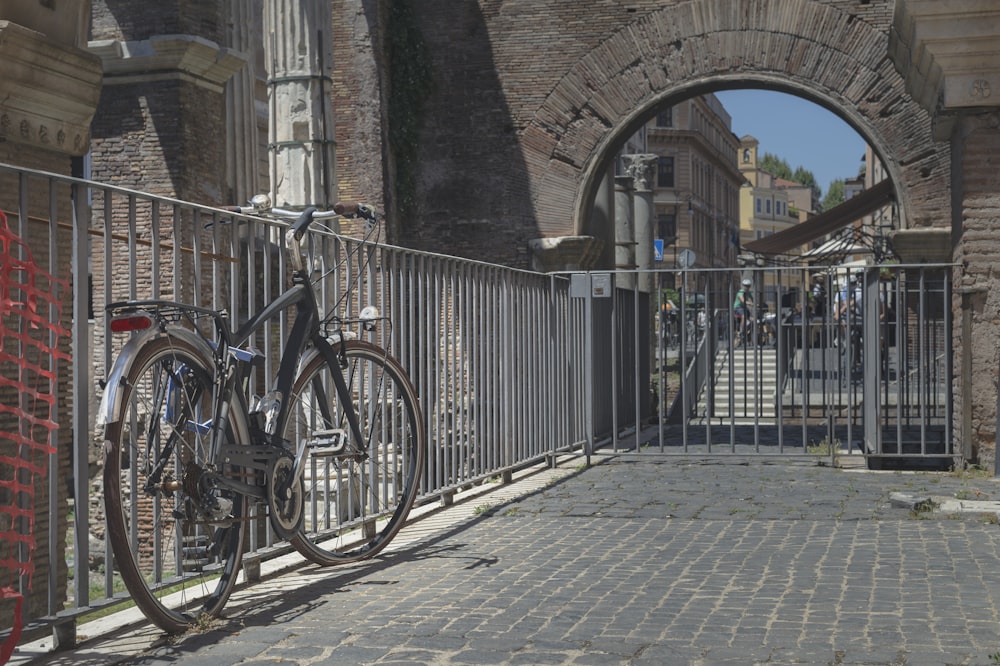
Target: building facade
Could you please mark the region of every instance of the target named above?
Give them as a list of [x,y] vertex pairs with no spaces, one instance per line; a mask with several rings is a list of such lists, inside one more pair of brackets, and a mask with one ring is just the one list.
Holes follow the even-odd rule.
[[803,220],[803,212],[807,217],[811,210],[801,211],[801,202],[797,207],[790,197],[790,191],[795,184],[790,181],[785,181],[760,168],[758,160],[759,142],[754,136],[746,135],[740,139],[738,150],[738,167],[744,181],[740,189],[739,200],[741,245],[784,230]]
[[[692,251],[696,262],[686,268],[719,268],[735,266],[739,250],[739,212],[738,195],[742,179],[734,159],[737,140],[731,129],[731,116],[714,95],[703,95],[659,110],[644,127],[648,151],[656,156],[656,173],[653,191],[657,237],[664,241],[662,268],[679,269],[677,255],[686,250]],[[711,291],[725,290],[725,284],[711,284]]]

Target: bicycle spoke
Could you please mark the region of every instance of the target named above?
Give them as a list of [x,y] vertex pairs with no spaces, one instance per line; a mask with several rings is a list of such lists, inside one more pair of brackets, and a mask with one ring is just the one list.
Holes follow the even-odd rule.
[[[193,622],[199,613],[218,614],[232,590],[242,553],[246,500],[230,495],[224,500],[233,503],[230,519],[214,526],[202,518],[189,491],[198,485],[199,474],[208,455],[209,433],[190,427],[202,411],[210,411],[212,373],[207,368],[209,360],[174,339],[154,338],[132,361],[126,373],[121,415],[108,426],[104,477],[108,535],[115,557],[116,568],[135,602],[153,622],[168,632],[182,631]],[[228,468],[227,474],[242,475],[240,469]]]

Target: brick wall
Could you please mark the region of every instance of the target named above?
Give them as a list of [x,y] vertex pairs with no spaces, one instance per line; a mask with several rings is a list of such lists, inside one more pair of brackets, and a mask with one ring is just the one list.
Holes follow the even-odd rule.
[[218,43],[222,42],[225,27],[221,17],[222,2],[198,0],[174,0],[162,2],[136,2],[132,0],[92,0],[92,40],[109,39],[144,40],[154,36],[184,34],[197,35]]
[[[962,267],[956,280],[956,325],[962,321],[962,305],[968,308],[971,329],[968,333],[970,348],[963,350],[961,325],[955,327],[956,353],[955,393],[956,431],[961,434],[961,418],[966,410],[971,419],[969,435],[972,441],[964,443],[985,466],[994,469],[996,457],[998,369],[1000,365],[1000,320],[996,317],[1000,309],[1000,295],[995,268],[1000,261],[1000,245],[996,242],[1000,231],[1000,194],[997,175],[1000,169],[1000,113],[993,111],[969,115],[962,119],[955,132],[956,154],[955,174],[961,191],[956,193],[957,202],[956,228],[963,240],[958,244],[956,260]],[[965,353],[971,356],[964,372],[960,363]]]
[[[867,134],[898,183],[909,224],[935,224],[948,218],[948,146],[932,141],[930,116],[907,98],[902,81],[885,58],[893,2],[882,0],[864,4],[846,0],[809,0],[670,2],[643,0],[619,3],[588,3],[584,13],[578,0],[519,0],[454,4],[446,0],[423,0],[416,15],[416,27],[424,40],[433,81],[420,124],[416,209],[410,219],[401,219],[401,240],[407,245],[528,267],[527,241],[535,237],[579,234],[603,160],[658,102],[684,99],[718,82],[751,82],[826,101]],[[350,140],[338,144],[341,155],[356,153]]]

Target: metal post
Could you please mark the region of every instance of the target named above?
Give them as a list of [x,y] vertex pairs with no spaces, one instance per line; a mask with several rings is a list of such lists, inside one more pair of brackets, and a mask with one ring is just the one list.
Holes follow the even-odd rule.
[[879,340],[880,308],[881,302],[878,286],[879,273],[877,269],[864,270],[862,276],[863,282],[861,287],[863,291],[862,314],[863,376],[863,403],[862,412],[864,440],[868,451],[882,452],[882,436],[879,417],[881,411],[878,397],[881,369],[880,357],[881,347]]

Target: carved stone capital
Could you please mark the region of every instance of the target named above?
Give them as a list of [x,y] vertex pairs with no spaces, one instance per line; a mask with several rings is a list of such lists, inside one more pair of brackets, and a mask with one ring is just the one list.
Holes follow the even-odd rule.
[[625,167],[628,174],[633,180],[633,189],[637,192],[651,192],[655,175],[655,169],[658,160],[658,156],[654,154],[633,154],[622,156],[625,163]]
[[3,64],[3,74],[0,78],[0,140],[25,144],[78,157],[88,152],[90,140],[90,124],[99,102],[102,78],[100,60],[84,51],[49,38],[42,34],[6,20],[0,20],[0,60]]
[[993,0],[951,0],[947,2],[932,0],[897,0],[889,40],[889,55],[896,68],[905,79],[907,89],[922,106],[931,113],[973,107],[1000,107],[1000,49],[996,37],[996,27],[1000,21],[1000,5]]
[[529,241],[529,248],[532,253],[532,269],[541,272],[551,272],[569,270],[585,270],[591,268],[598,257],[603,246],[603,240],[590,236],[563,236],[557,237],[533,239]]

